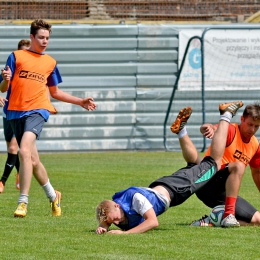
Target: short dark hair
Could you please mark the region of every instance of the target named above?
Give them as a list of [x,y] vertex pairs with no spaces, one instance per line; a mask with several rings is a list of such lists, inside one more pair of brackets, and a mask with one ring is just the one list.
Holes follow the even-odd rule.
[[23,39],[18,42],[18,46],[17,49],[20,50],[21,50],[22,47],[25,46],[29,48],[31,44],[31,41],[29,40]]
[[30,35],[31,33],[34,37],[36,35],[39,29],[41,29],[48,30],[51,34],[51,29],[52,25],[41,19],[38,19],[34,20],[31,24],[30,31]]
[[243,114],[243,118],[244,116],[245,118],[249,116],[253,118],[255,120],[259,120],[260,118],[260,101],[259,103],[258,101],[253,104],[247,105],[244,110]]

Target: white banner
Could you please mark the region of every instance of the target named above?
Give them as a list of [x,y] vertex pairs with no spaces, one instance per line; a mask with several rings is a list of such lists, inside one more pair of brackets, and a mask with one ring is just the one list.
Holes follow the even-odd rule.
[[[194,39],[190,44],[187,54],[185,62],[179,81],[178,85],[178,89],[182,90],[201,89],[201,44],[199,39]],[[201,37],[202,33],[203,33],[203,29],[199,30],[200,29],[190,30],[180,30],[179,33],[179,68],[181,65],[181,63],[184,57],[185,50],[187,46],[188,42],[192,37],[197,36]]]
[[[205,88],[206,90],[241,89],[260,89],[260,30],[240,29],[216,29],[218,30],[211,29],[206,32],[204,36],[204,72]],[[189,49],[186,59],[183,71],[182,71],[178,87],[181,90],[201,89],[201,51],[200,46],[196,46],[196,39]],[[180,47],[188,41],[189,34],[181,32],[180,41]],[[197,35],[197,32],[192,35]],[[186,40],[184,36],[186,34]]]

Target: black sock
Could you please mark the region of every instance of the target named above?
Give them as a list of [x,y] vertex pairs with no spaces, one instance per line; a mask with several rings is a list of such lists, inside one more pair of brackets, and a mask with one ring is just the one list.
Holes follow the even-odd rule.
[[12,154],[8,153],[8,155],[5,166],[4,172],[2,176],[1,180],[5,186],[5,183],[7,180],[11,172],[14,167],[17,160],[18,156],[17,154]]

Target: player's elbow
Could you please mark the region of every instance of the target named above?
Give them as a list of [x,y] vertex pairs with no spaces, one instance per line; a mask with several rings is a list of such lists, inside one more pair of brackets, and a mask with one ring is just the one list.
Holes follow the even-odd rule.
[[158,219],[155,219],[152,224],[152,228],[157,228],[159,225]]

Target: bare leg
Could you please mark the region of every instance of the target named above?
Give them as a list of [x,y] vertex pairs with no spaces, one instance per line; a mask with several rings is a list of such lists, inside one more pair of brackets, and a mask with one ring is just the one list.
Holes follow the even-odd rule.
[[239,192],[240,187],[243,176],[244,175],[245,167],[244,163],[240,162],[232,162],[234,163],[229,163],[228,169],[229,169],[230,174],[226,182],[226,196],[229,197],[237,197]]
[[[32,148],[34,145],[36,141],[36,137],[34,133],[30,132],[25,132],[22,138],[20,146],[20,150],[19,154],[20,160],[20,197],[18,203],[25,202],[23,203],[28,203],[28,196],[30,188],[32,176],[33,167],[32,166]],[[27,197],[27,201],[21,199],[21,195],[26,195]]]
[[181,109],[178,114],[175,121],[172,123],[171,127],[171,131],[176,134],[178,135],[179,141],[182,151],[183,156],[186,162],[191,163],[199,164],[201,160],[196,148],[191,140],[187,134],[186,125],[190,116],[192,113],[192,108],[190,107],[186,107],[182,109]]
[[182,151],[183,156],[186,162],[190,163],[199,164],[201,160],[201,159],[197,150],[193,143],[189,137],[187,133],[186,135],[179,139],[179,141]]
[[219,125],[215,133],[214,134],[212,141],[211,148],[210,156],[215,160],[219,170],[221,166],[221,162],[222,158],[226,145],[227,135],[229,126],[229,122],[223,120],[219,120]]
[[18,206],[14,214],[15,217],[25,217],[27,213],[27,208],[29,192],[31,183],[32,175],[33,174],[38,182],[42,187],[45,191],[46,195],[52,203],[52,211],[53,215],[57,216],[61,215],[60,201],[61,197],[61,192],[55,191],[51,184],[50,184],[46,169],[40,161],[36,145],[36,137],[34,133],[30,132],[25,132],[22,138],[20,146],[20,152],[19,154],[21,159],[20,174],[20,196],[18,202]]
[[33,172],[34,176],[38,182],[41,186],[45,185],[48,181],[49,178],[48,177],[47,172],[44,166],[41,162],[39,158],[39,157],[38,153],[37,148],[35,143],[32,150],[32,156]]

